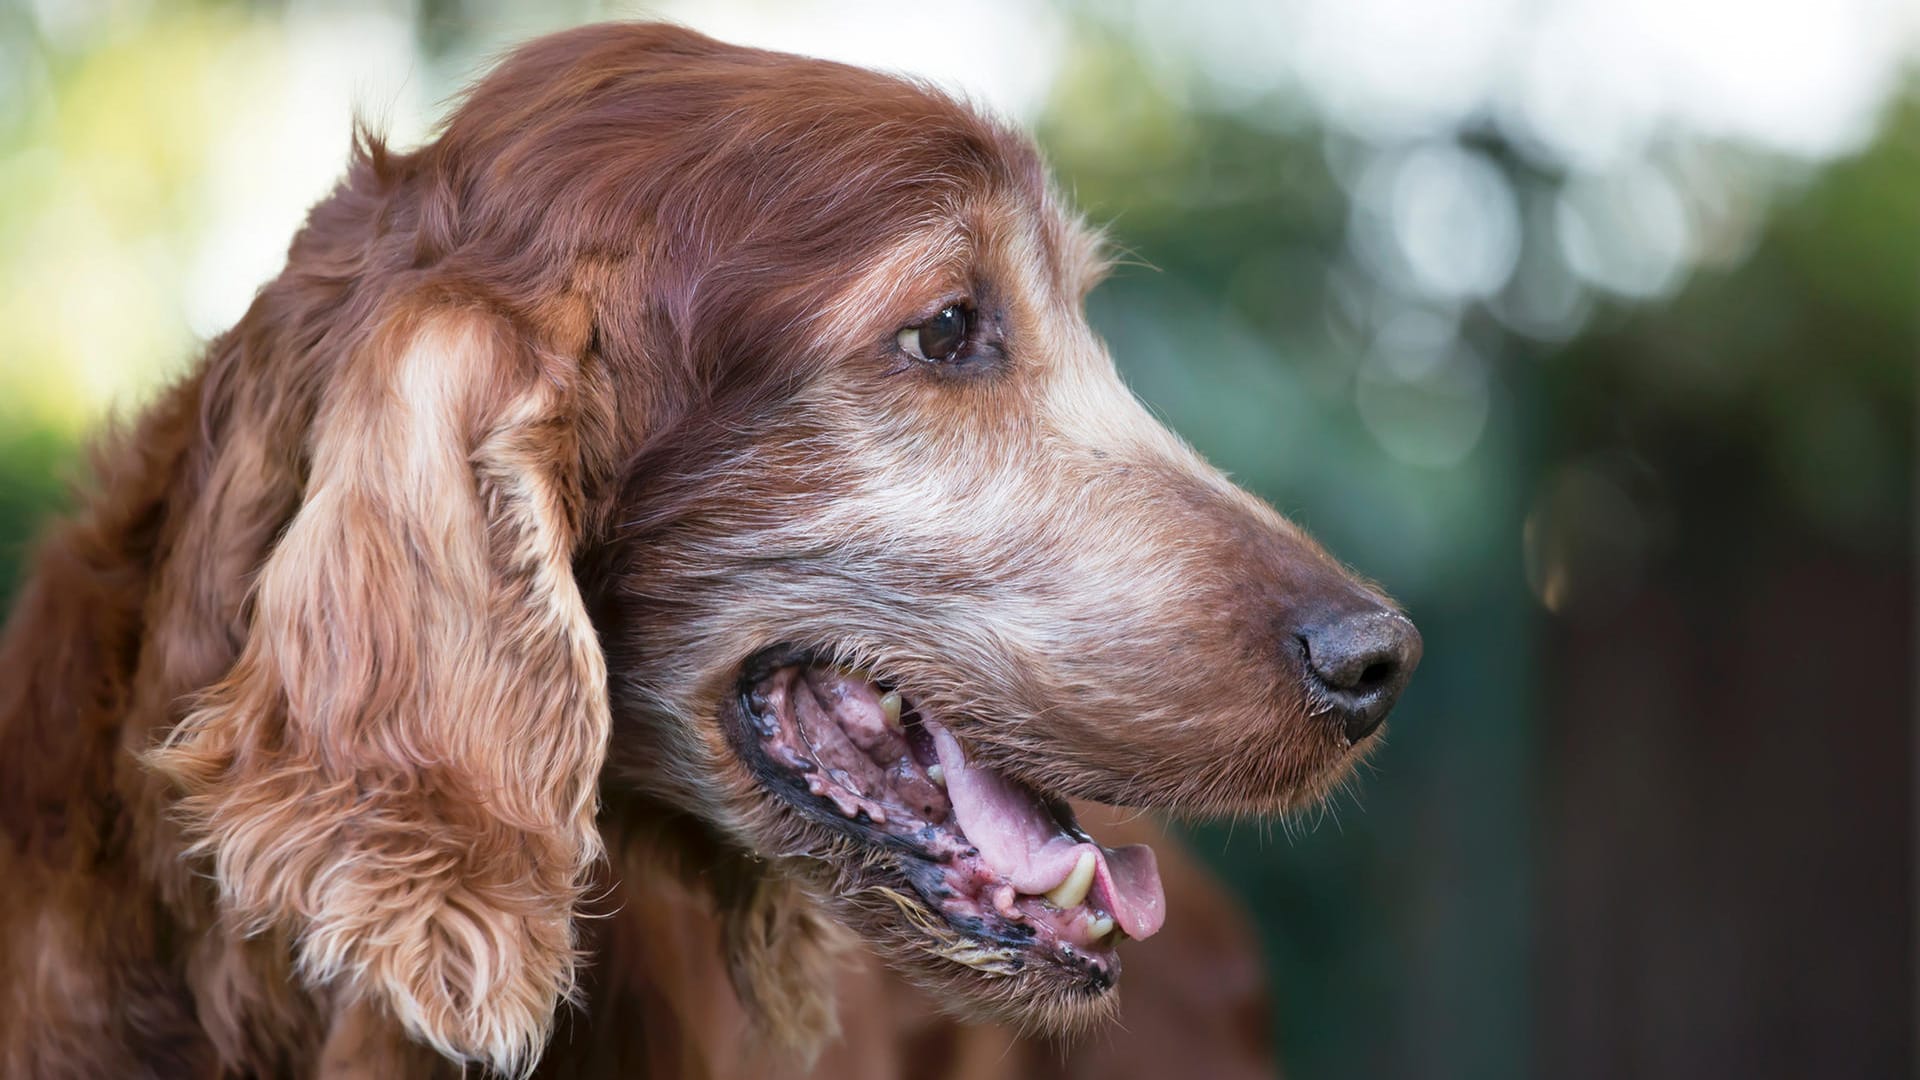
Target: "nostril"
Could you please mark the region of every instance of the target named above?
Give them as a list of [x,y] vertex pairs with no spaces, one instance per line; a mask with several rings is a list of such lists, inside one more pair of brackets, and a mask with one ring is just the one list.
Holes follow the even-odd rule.
[[1356,742],[1375,731],[1384,720],[1419,660],[1422,646],[1420,636],[1409,620],[1394,612],[1375,608],[1334,618],[1296,636],[1305,657],[1308,678],[1317,696],[1333,707],[1349,740]]
[[1389,661],[1381,660],[1370,664],[1363,670],[1357,683],[1357,689],[1368,690],[1388,681],[1395,668],[1394,664]]

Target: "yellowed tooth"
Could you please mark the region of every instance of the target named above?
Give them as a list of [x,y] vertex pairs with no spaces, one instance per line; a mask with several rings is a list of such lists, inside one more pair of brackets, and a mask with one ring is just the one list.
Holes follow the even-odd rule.
[[1094,879],[1096,867],[1096,856],[1092,850],[1083,850],[1067,878],[1044,896],[1048,902],[1061,909],[1071,908],[1081,903],[1089,892]]
[[926,773],[930,781],[938,786],[944,787],[946,783],[944,768],[938,764],[934,764],[926,767]]
[[1089,921],[1087,927],[1090,943],[1097,944],[1103,942],[1113,930],[1115,926],[1115,921],[1110,915],[1102,915]]
[[889,727],[896,728],[900,727],[900,718],[902,707],[902,697],[897,691],[889,691],[878,699],[885,721]]

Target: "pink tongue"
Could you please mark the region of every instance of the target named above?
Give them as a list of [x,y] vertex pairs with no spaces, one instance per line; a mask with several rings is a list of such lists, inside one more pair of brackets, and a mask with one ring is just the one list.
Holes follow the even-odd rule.
[[941,724],[924,721],[933,738],[954,812],[963,831],[990,868],[1011,882],[1020,893],[1042,894],[1064,882],[1085,849],[1096,852],[1096,881],[1093,896],[1101,896],[1118,926],[1129,936],[1141,940],[1159,931],[1165,917],[1165,901],[1154,855],[1146,844],[1109,849],[1066,836],[1032,790],[987,768],[971,766],[956,739]]

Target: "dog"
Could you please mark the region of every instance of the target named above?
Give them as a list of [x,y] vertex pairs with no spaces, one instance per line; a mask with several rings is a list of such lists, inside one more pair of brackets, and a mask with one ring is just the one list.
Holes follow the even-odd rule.
[[932,1010],[1043,1037],[1098,1028],[1118,1010],[1121,944],[1180,920],[1151,846],[1106,846],[1080,825],[1069,799],[1185,815],[1272,815],[1320,800],[1366,752],[1421,655],[1419,634],[1394,604],[1160,426],[1124,387],[1081,307],[1106,268],[1099,235],[1067,211],[1028,141],[933,89],[856,68],[722,44],[677,27],[591,26],[528,43],[475,86],[432,142],[407,154],[359,132],[347,175],[293,239],[286,266],[186,377],[97,450],[94,486],[40,547],[0,645],[0,968],[12,998],[0,1019],[0,1064],[8,1075],[403,1075],[473,1064],[508,1075],[695,1066],[671,1052],[717,1010],[749,1018],[759,1041],[800,1066],[834,1045],[847,957],[861,945]]

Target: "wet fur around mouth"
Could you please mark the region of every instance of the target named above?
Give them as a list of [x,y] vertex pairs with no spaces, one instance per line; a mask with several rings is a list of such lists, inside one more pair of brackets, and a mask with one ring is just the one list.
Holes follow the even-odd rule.
[[[1124,937],[1087,882],[1074,898],[1020,894],[987,866],[940,791],[926,788],[927,776],[941,777],[937,760],[916,776],[931,803],[917,819],[896,801],[883,808],[877,790],[853,790],[846,772],[827,763],[817,748],[798,754],[779,737],[807,736],[805,731],[783,731],[780,713],[798,714],[798,704],[779,709],[765,692],[769,684],[786,679],[775,695],[801,693],[811,672],[834,669],[809,651],[785,645],[763,650],[745,663],[722,720],[729,744],[759,784],[783,804],[809,864],[830,868],[840,880],[826,892],[848,898],[863,920],[925,962],[903,965],[910,978],[933,983],[955,974],[953,966],[996,984],[986,996],[988,1016],[1057,1031],[1078,1029],[1107,1016],[1121,963],[1114,946]],[[932,739],[910,701],[888,686],[898,712],[899,735],[923,765],[933,759]],[[1094,846],[1063,800],[1043,799],[1046,814],[1062,838]],[[1038,1018],[1031,1014],[1036,992],[1061,999]],[[1089,941],[1089,926],[1100,935]]]

